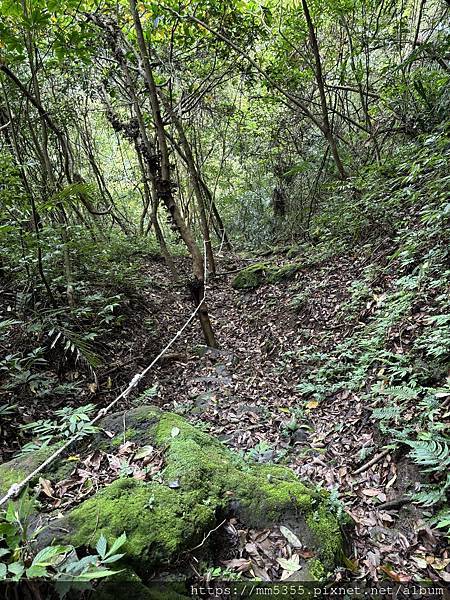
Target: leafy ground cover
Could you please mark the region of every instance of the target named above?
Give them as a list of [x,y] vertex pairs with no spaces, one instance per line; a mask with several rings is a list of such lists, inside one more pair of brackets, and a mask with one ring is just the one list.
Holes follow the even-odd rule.
[[[275,269],[291,272],[290,278],[272,283],[263,280],[256,289],[235,289],[231,284],[239,268],[249,264],[238,257],[219,262],[223,275],[209,282],[210,312],[222,346],[220,350],[206,349],[192,327],[188,342],[180,341],[168,360],[161,364],[128,406],[151,402],[181,415],[234,450],[247,465],[287,465],[305,481],[331,493],[328,501],[336,514],[351,516],[355,526],[347,541],[350,548],[335,575],[407,582],[421,579],[448,582],[450,559],[448,541],[449,390],[447,377],[448,343],[448,238],[445,223],[450,215],[445,192],[448,177],[443,155],[447,142],[440,133],[404,149],[393,170],[374,174],[359,198],[368,221],[357,225],[364,232],[358,244],[350,243],[341,224],[330,218],[320,224],[335,241],[336,252],[329,252],[329,241],[274,251],[263,258]],[[144,458],[136,455],[133,424],[123,430],[114,454],[103,450],[80,459],[75,455],[75,467],[58,482],[40,481],[41,499],[54,506],[75,506],[92,494],[92,481],[99,487],[121,475],[138,481],[148,477]],[[239,539],[233,558],[223,557],[197,574],[204,578],[274,576],[274,564],[280,569],[280,560],[292,560],[292,550],[279,554],[280,531],[255,530],[228,519],[221,533]],[[147,323],[133,313],[117,324],[121,333],[133,330],[133,336],[122,342],[116,362],[96,369],[96,387],[92,387],[91,369],[79,370],[79,383],[88,398],[99,406],[107,401],[125,376],[146,363],[149,347]],[[154,349],[176,329],[189,309],[189,299],[181,288],[170,291],[179,311],[175,314],[165,310],[169,286],[167,267],[151,259],[140,274],[152,284],[140,286],[141,303],[154,308],[159,328],[152,340]],[[17,344],[10,333],[24,324],[6,323],[4,343]],[[158,474],[164,463],[163,456],[150,463],[150,476]],[[64,414],[58,428],[53,431],[53,441],[64,438]],[[22,435],[38,434],[42,445],[42,430],[27,427]],[[44,365],[36,361],[28,366],[31,376]],[[15,433],[18,423],[9,421],[6,414],[6,429]],[[387,193],[391,199],[391,210],[386,212],[384,204]],[[375,235],[370,222],[379,219],[380,225]],[[76,424],[75,410],[66,422]],[[8,378],[4,394],[12,392]],[[31,385],[19,388],[33,394]],[[288,268],[295,261],[295,273]]]

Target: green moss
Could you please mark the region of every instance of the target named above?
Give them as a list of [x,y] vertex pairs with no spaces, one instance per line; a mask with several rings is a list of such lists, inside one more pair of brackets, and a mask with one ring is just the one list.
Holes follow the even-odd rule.
[[326,571],[321,561],[315,558],[316,559],[311,559],[308,563],[308,571],[313,580],[318,580],[322,579],[325,575]]
[[4,495],[14,483],[18,483],[24,479],[27,475],[26,471],[19,469],[9,468],[7,465],[8,463],[4,465],[0,465],[0,495]]
[[114,451],[123,443],[124,423],[125,420],[125,431],[126,441],[132,441],[142,446],[153,443],[152,434],[152,426],[157,424],[161,415],[161,409],[151,405],[142,405],[124,413],[110,415],[101,420],[101,430],[111,431],[116,434],[114,438],[110,439],[105,439],[104,435],[100,434],[96,439],[96,443],[97,447],[105,451]]
[[320,542],[321,550],[321,557],[326,568],[331,569],[342,552],[342,538],[338,521],[334,515],[329,510],[326,505],[322,503],[316,510],[308,515],[306,521],[309,528]]
[[[0,465],[0,491],[1,495],[7,492],[12,484],[18,483],[31,473],[55,451],[61,444],[55,444],[43,447],[32,453],[26,454],[23,456],[15,458],[8,462]],[[35,477],[37,481],[39,476]],[[30,485],[33,485],[33,480]]]
[[298,272],[301,267],[299,263],[294,262],[281,266],[282,267],[271,266],[265,263],[257,263],[243,269],[237,274],[232,283],[232,286],[236,289],[253,289],[265,282],[272,283],[276,283],[290,279]]
[[83,545],[94,546],[102,532],[111,544],[124,530],[127,534],[127,542],[123,549],[132,563],[147,560],[151,563],[166,562],[192,540],[197,540],[214,521],[214,511],[213,507],[202,504],[202,494],[193,492],[187,494],[156,483],[147,484],[130,479],[119,479],[71,512],[69,516],[69,524],[74,531],[69,540],[76,546]]
[[[174,413],[161,413],[160,418],[152,433],[155,443],[160,446],[164,446],[169,443],[171,446],[179,440],[188,437],[198,444],[202,444],[206,446],[213,446],[224,449],[226,448],[216,441],[204,432],[190,424],[182,417]],[[179,429],[179,433],[175,432]]]
[[290,246],[286,253],[286,257],[289,259],[291,259],[296,257],[300,255],[302,251],[302,249],[301,247],[297,245]]
[[232,285],[234,289],[253,289],[259,286],[263,281],[265,277],[265,273],[269,270],[269,266],[264,263],[256,263],[240,271],[233,280]]
[[70,476],[74,469],[79,459],[75,460],[65,460],[60,463],[56,463],[54,467],[43,473],[41,476],[45,478],[55,482],[59,482],[65,479]]
[[277,268],[272,268],[269,272],[266,280],[270,283],[279,283],[277,282],[288,280],[294,277],[301,267],[298,263],[290,263]]
[[128,441],[132,441],[139,437],[139,431],[132,427],[126,429],[124,434],[117,435],[111,440],[111,444],[113,447],[117,447],[121,446],[124,442]]
[[[217,519],[232,512],[239,516],[249,527],[262,527],[285,523],[294,526],[305,545],[317,549],[320,560],[328,567],[332,565],[334,555],[341,543],[338,523],[325,506],[326,498],[302,484],[290,469],[279,465],[254,465],[250,464],[209,435],[190,424],[180,415],[159,411],[156,419],[154,409],[150,409],[151,418],[145,419],[143,411],[139,412],[149,443],[159,446],[164,452],[165,467],[158,482],[143,483],[132,479],[118,479],[68,514],[69,541],[75,545],[94,546],[100,534],[104,534],[110,542],[125,530],[128,540],[124,550],[129,561],[137,568],[142,562],[147,565],[168,564],[182,552],[200,541],[205,533],[217,523]],[[137,424],[133,410],[127,413],[127,422]]]
[[151,405],[141,405],[126,415],[128,422],[129,422],[130,417],[134,423],[153,422],[161,416],[161,409],[155,406]]

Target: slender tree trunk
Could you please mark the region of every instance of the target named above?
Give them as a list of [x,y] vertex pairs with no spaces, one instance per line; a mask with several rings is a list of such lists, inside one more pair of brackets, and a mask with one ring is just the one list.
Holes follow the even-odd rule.
[[348,176],[341,160],[338,149],[336,140],[333,133],[330,123],[324,83],[321,59],[316,35],[314,27],[306,0],[302,0],[302,6],[308,28],[310,43],[314,58],[315,64],[315,76],[319,91],[322,116],[323,126],[323,133],[329,144],[332,155],[341,179],[345,180]]
[[228,251],[232,252],[233,248],[231,243],[229,239],[223,222],[220,214],[215,203],[213,196],[209,188],[204,180],[200,177],[200,182],[207,198],[208,202],[211,207],[217,229],[217,234],[221,244],[224,244]]
[[11,137],[8,136],[8,128],[5,126],[4,133],[8,143],[9,142],[12,154],[16,162],[22,182],[30,203],[32,214],[33,229],[36,241],[37,253],[37,266],[39,275],[48,295],[51,305],[56,309],[57,303],[44,271],[42,255],[42,251],[40,235],[40,218],[37,209],[32,189],[29,184],[27,174],[25,170],[26,161],[21,157],[14,127],[14,120],[3,85],[2,90],[4,94],[6,106],[8,112],[9,128],[11,132]]
[[202,302],[204,293],[204,276],[202,255],[195,241],[191,231],[185,222],[174,198],[170,167],[169,154],[163,120],[162,119],[158,94],[151,67],[150,60],[135,0],[130,0],[130,7],[133,19],[145,81],[148,89],[154,124],[156,131],[161,159],[161,179],[157,182],[158,188],[158,197],[162,198],[191,255],[195,280],[192,285],[195,290],[193,297],[197,306],[202,303],[198,313],[205,340],[208,346],[217,347],[216,341],[205,302]]
[[204,198],[198,176],[190,144],[187,138],[182,124],[170,106],[169,103],[160,92],[160,96],[165,106],[168,111],[177,131],[183,149],[186,164],[197,202],[200,218],[201,227],[204,240],[209,269],[212,275],[216,274],[215,260],[210,237],[210,230],[207,213],[205,206]]

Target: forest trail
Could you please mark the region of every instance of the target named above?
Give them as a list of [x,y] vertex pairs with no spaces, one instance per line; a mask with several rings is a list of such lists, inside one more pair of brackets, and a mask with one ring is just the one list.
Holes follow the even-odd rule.
[[[144,588],[168,568],[188,567],[199,581],[284,581],[292,575],[327,586],[348,580],[444,586],[450,583],[450,464],[449,129],[448,0],[319,2],[286,0],[192,1],[0,0],[0,582],[29,588],[29,579],[42,578],[45,586],[76,572],[74,582],[106,579],[114,587],[115,562],[131,567]],[[47,564],[28,536],[33,518],[68,524],[64,535],[43,541],[52,560]],[[220,559],[208,534],[220,529],[223,518],[237,542],[231,563]],[[255,552],[255,546],[268,540],[270,565]]]
[[[423,511],[403,501],[420,477],[416,466],[393,451],[383,450],[386,440],[381,438],[368,408],[355,393],[341,392],[320,403],[301,394],[297,388],[306,374],[301,355],[324,352],[350,334],[340,318],[343,305],[349,300],[351,282],[358,277],[368,257],[357,249],[353,252],[300,270],[292,280],[247,291],[234,290],[231,284],[233,275],[210,280],[208,293],[211,315],[221,350],[206,349],[181,339],[174,357],[157,368],[152,380],[157,382],[157,395],[153,400],[165,410],[178,412],[237,451],[260,463],[280,462],[289,465],[301,479],[332,491],[332,500],[354,520],[355,526],[348,540],[349,548],[346,567],[354,576],[377,580],[380,565],[391,564],[392,568],[383,567],[385,575],[392,581],[407,582],[423,571],[422,555],[432,556],[437,542],[424,520]],[[280,255],[270,258],[280,265],[290,262]],[[378,258],[386,254],[386,248],[378,247]],[[231,266],[227,260],[222,266],[224,271]],[[181,296],[186,301],[185,312],[189,310],[188,298]]]

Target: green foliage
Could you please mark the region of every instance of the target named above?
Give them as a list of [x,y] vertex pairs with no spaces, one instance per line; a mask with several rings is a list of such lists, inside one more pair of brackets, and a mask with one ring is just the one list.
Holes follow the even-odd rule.
[[[361,235],[379,235],[382,241],[389,232],[391,249],[389,255],[379,263],[370,256],[376,241],[366,242],[361,250],[367,252],[367,264],[359,278],[352,282],[348,300],[341,305],[340,316],[347,324],[350,333],[326,353],[313,353],[306,348],[296,353],[296,361],[303,374],[297,390],[301,396],[323,402],[339,391],[354,391],[371,408],[371,417],[392,445],[409,448],[408,458],[424,473],[425,482],[413,496],[414,501],[426,507],[439,507],[447,502],[449,489],[450,442],[448,436],[448,411],[446,401],[450,394],[447,376],[449,360],[448,240],[447,161],[444,157],[448,147],[448,138],[441,130],[399,148],[385,165],[363,168],[355,178],[359,191],[358,196],[348,196],[348,186],[334,192],[334,207],[330,213],[320,212],[320,226],[328,244],[343,238],[349,244]],[[303,298],[298,307],[301,314]]]
[[[77,589],[82,589],[79,584],[87,584],[91,581],[111,576],[119,572],[110,569],[110,565],[120,560],[124,555],[116,552],[126,543],[125,533],[116,539],[108,551],[106,539],[101,535],[96,547],[97,553],[78,558],[75,548],[71,545],[55,545],[47,546],[36,552],[34,547],[42,528],[32,530],[30,526],[30,518],[34,503],[25,490],[17,502],[10,501],[5,510],[0,511],[0,581],[12,581],[17,582],[23,579],[36,579],[53,581],[60,598],[64,598],[76,583]],[[88,584],[84,589],[90,589]]]
[[68,406],[54,411],[55,416],[59,418],[54,420],[46,419],[26,424],[21,426],[21,430],[30,431],[36,436],[36,441],[25,444],[21,450],[21,454],[32,452],[41,447],[50,445],[75,435],[82,437],[98,431],[99,429],[89,423],[96,408],[92,403],[84,406],[74,408]]
[[157,396],[158,392],[158,384],[156,384],[151,387],[143,391],[138,397],[133,400],[133,404],[136,406],[139,406],[147,403]]
[[443,529],[446,536],[450,539],[450,510],[447,508],[439,512],[431,521],[434,526],[439,529]]
[[422,467],[425,472],[439,472],[446,471],[450,464],[450,438],[438,437],[428,434],[421,437],[426,439],[410,440],[403,440],[406,444],[412,448],[409,454],[413,461],[417,464]]
[[204,577],[206,582],[215,580],[224,581],[240,581],[242,578],[242,574],[238,572],[235,572],[227,568],[219,567],[211,567],[206,570]]

